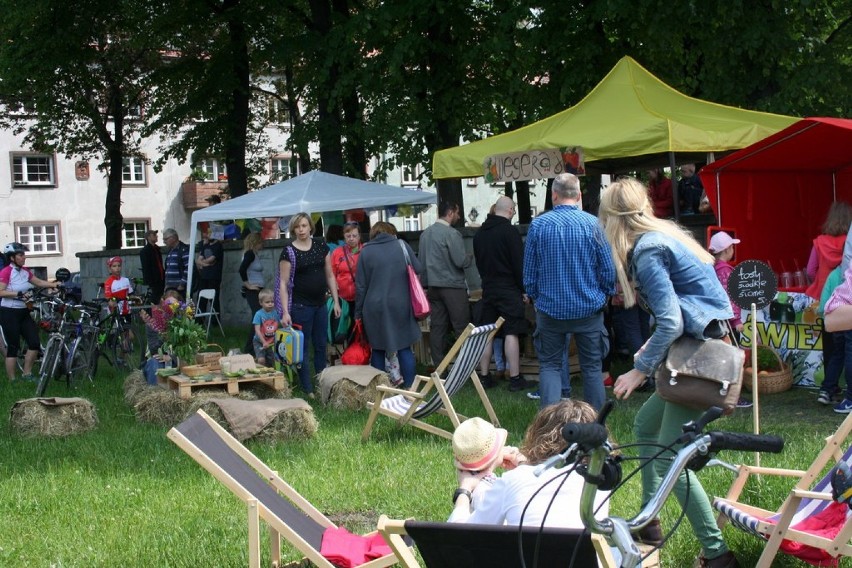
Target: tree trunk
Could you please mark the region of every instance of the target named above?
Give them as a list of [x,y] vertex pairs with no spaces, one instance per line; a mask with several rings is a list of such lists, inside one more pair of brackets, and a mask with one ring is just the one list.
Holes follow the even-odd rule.
[[232,10],[224,13],[229,14],[228,27],[233,66],[233,74],[237,79],[237,83],[232,92],[233,104],[229,110],[228,131],[225,140],[225,157],[228,173],[228,188],[232,199],[246,194],[248,190],[248,176],[246,166],[246,153],[247,137],[250,108],[250,69],[247,32],[239,14]]
[[[332,59],[327,73],[318,78],[317,93],[318,134],[320,150],[320,167],[322,171],[339,175],[344,175],[344,171],[340,109],[331,95],[338,87],[338,80],[340,75],[339,66],[336,54],[325,54]],[[327,0],[309,0],[312,26],[320,36],[326,38],[330,36],[332,32],[331,10]]]
[[517,188],[516,196],[516,200],[518,216],[518,220],[520,224],[529,224],[532,218],[531,213],[530,192],[529,188],[530,184],[529,181],[520,181],[515,183]]
[[123,218],[121,212],[121,200],[123,157],[122,147],[120,142],[110,146],[108,150],[109,170],[104,220],[106,236],[105,245],[105,250],[122,249],[122,238]]
[[[293,131],[300,129],[303,122],[301,112],[299,108],[296,92],[293,86],[294,79],[292,67],[288,65],[285,69],[285,82],[286,102],[291,126]],[[301,174],[309,172],[312,168],[309,147],[307,142],[301,137],[295,148],[296,156],[293,157],[298,161],[297,173]],[[292,172],[294,176],[297,172]]]

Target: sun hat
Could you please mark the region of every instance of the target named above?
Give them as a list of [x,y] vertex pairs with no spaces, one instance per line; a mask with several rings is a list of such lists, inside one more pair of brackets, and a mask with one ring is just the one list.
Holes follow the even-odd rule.
[[496,428],[490,423],[478,417],[474,417],[463,422],[455,430],[452,441],[454,455],[459,466],[463,469],[474,471],[482,471],[492,464],[501,457],[508,433],[505,429]]
[[734,244],[742,242],[738,239],[733,239],[727,232],[721,231],[713,235],[710,241],[709,247],[709,251],[714,254],[722,251]]

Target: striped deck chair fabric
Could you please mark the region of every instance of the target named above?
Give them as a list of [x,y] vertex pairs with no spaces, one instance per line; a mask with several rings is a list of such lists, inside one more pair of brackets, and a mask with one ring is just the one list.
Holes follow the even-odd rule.
[[[168,432],[168,437],[245,503],[249,513],[249,567],[260,567],[260,519],[267,524],[270,534],[271,561],[281,564],[281,538],[285,539],[315,565],[325,568],[336,568],[320,554],[323,536],[327,528],[336,528],[332,522],[203,411],[198,411]],[[361,568],[379,568],[393,565],[398,561],[393,553],[361,565]]]
[[[758,568],[769,568],[778,550],[798,557],[817,566],[837,566],[839,557],[852,556],[852,513],[847,505],[835,503],[831,495],[831,472],[835,464],[842,460],[852,467],[852,447],[846,448],[846,439],[852,427],[852,414],[827,441],[825,447],[806,471],[746,466],[740,466],[738,476],[725,498],[715,498],[712,505],[720,514],[719,521],[720,527],[728,522],[746,532],[768,541],[757,565]],[[769,511],[738,500],[750,475],[778,475],[799,479],[778,511]]]
[[[418,376],[409,391],[379,385],[376,400],[367,404],[371,412],[361,440],[368,439],[376,418],[380,414],[396,419],[400,426],[409,423],[417,427],[444,437],[451,438],[453,433],[421,421],[422,419],[435,413],[440,413],[450,418],[454,428],[466,418],[455,411],[451,401],[452,397],[462,389],[468,380],[472,380],[491,421],[496,426],[500,426],[491,404],[479,380],[476,370],[485,348],[502,324],[503,320],[501,317],[496,323],[475,327],[471,323],[459,337],[444,359],[429,377]],[[439,378],[447,370],[447,379]]]

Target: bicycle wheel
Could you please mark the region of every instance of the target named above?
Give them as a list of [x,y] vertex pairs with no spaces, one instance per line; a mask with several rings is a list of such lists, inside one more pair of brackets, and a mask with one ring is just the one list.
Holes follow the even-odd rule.
[[143,326],[137,325],[143,323],[135,317],[130,324],[123,324],[121,332],[121,341],[119,344],[119,348],[121,359],[123,363],[122,368],[127,371],[132,371],[140,368],[144,357],[145,345],[145,331]]
[[87,377],[91,382],[95,376],[92,370],[92,356],[94,344],[93,342],[94,338],[89,334],[84,333],[73,339],[66,358],[67,375],[69,387],[75,387]]
[[60,337],[51,337],[45,349],[39,376],[36,392],[36,396],[43,397],[49,383],[54,377],[56,371],[60,364],[62,347],[62,342]]

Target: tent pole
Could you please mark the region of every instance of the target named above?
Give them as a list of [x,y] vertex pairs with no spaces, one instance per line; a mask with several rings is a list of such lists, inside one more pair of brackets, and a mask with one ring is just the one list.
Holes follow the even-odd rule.
[[671,178],[673,202],[673,211],[675,220],[680,221],[679,191],[678,190],[678,185],[676,177],[676,165],[674,152],[669,152],[669,164],[671,172]]

